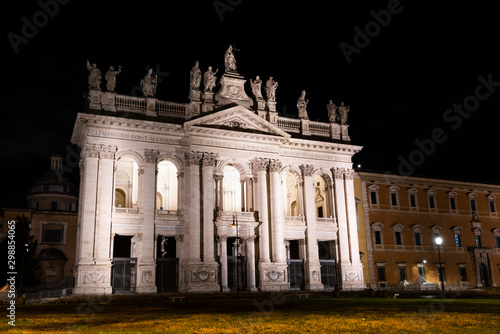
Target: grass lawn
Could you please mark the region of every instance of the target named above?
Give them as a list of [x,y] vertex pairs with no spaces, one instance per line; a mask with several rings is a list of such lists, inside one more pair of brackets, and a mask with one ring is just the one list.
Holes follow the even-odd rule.
[[16,308],[16,327],[9,326],[5,317],[0,326],[0,332],[21,333],[462,333],[500,333],[500,299],[396,299],[374,298],[321,298],[299,299],[294,297],[276,296],[267,298],[213,299],[195,299],[189,296],[186,300],[173,302],[165,297],[123,296],[102,297],[93,299],[69,299],[67,304],[48,304],[21,306]]

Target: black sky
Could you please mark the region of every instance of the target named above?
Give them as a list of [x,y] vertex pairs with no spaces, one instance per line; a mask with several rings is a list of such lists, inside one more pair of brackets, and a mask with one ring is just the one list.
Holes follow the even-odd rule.
[[[414,174],[500,183],[496,158],[500,99],[500,92],[491,92],[467,118],[461,118],[461,123],[443,118],[453,105],[473,101],[480,77],[500,82],[499,22],[497,10],[491,2],[463,2],[399,1],[337,1],[333,2],[315,1],[304,2],[243,0],[139,2],[68,1],[55,7],[50,5],[51,15],[43,16],[41,4],[54,2],[20,1],[6,12],[3,27],[3,66],[1,72],[1,125],[0,144],[3,181],[0,207],[21,207],[25,205],[24,197],[31,183],[49,169],[49,156],[57,150],[69,157],[77,149],[69,143],[76,114],[84,108],[83,94],[87,88],[88,71],[84,68],[87,60],[97,64],[103,73],[111,66],[123,66],[116,89],[119,94],[133,95],[148,66],[159,72],[160,82],[157,95],[159,99],[187,102],[190,69],[197,59],[203,72],[210,65],[223,72],[223,56],[229,44],[235,44],[238,70],[246,79],[273,76],[279,83],[277,98],[280,113],[293,117],[297,114],[295,103],[303,88],[307,91],[309,116],[313,120],[326,120],[326,103],[331,99],[338,105],[342,100],[351,107],[349,120],[352,143],[365,147],[353,160],[363,168],[384,171],[397,171],[402,157],[408,160],[418,147],[415,141],[428,142],[434,129],[441,129],[444,139],[415,167]],[[356,27],[364,32],[366,25],[376,28],[374,14],[389,7],[394,11],[385,27],[372,31],[369,43],[352,54],[349,63],[339,46],[343,41],[355,47]],[[39,20],[36,32],[25,30],[32,35],[15,48],[8,37],[23,36],[23,25]],[[67,163],[76,178],[79,170],[73,161]]]

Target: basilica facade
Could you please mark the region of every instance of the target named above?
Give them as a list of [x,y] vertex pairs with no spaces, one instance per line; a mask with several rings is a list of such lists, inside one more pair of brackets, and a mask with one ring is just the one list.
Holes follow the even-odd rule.
[[362,147],[350,144],[347,121],[348,108],[343,103],[338,107],[330,101],[325,110],[329,115],[329,123],[310,121],[307,115],[307,101],[302,93],[297,102],[299,118],[280,117],[276,109],[276,83],[271,77],[265,83],[257,77],[249,82],[237,72],[236,61],[231,47],[226,51],[224,74],[209,69],[202,75],[198,61],[190,71],[189,104],[157,100],[157,79],[151,71],[140,81],[145,97],[124,96],[113,92],[117,71],[106,74],[107,90],[101,91],[100,72],[95,65],[90,66],[88,102],[86,110],[78,114],[71,141],[81,148],[79,205],[74,294],[84,295],[134,291],[142,294],[167,291],[198,292],[314,290],[319,291],[331,289],[356,290],[365,288],[358,238],[358,218],[353,177],[352,158]]

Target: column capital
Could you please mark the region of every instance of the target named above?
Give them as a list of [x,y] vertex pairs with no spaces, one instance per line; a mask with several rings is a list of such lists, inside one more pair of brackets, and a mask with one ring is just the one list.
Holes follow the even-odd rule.
[[255,241],[256,237],[255,235],[250,235],[252,236],[248,236],[243,238],[246,243],[250,243]]
[[227,235],[218,235],[217,238],[219,242],[226,242],[228,237]]
[[333,175],[336,180],[343,180],[345,172],[345,170],[346,169],[342,168],[335,167],[331,169]]
[[211,153],[203,153],[203,157],[201,160],[202,167],[214,167],[217,157],[218,157],[217,154]]
[[269,164],[269,172],[280,172],[282,167],[282,163],[277,159],[269,159],[268,166]]
[[301,170],[304,177],[311,177],[314,171],[314,166],[312,165],[304,165],[304,164],[299,166],[300,170]]
[[145,163],[156,163],[157,158],[159,154],[159,151],[157,150],[149,149],[145,149],[144,153],[145,159]]
[[115,154],[117,150],[117,148],[116,146],[104,145],[100,145],[99,150],[99,158],[102,159],[110,159],[114,160]]
[[213,178],[214,176],[215,181],[219,181],[223,180],[224,175],[221,173],[214,173]]
[[81,153],[81,157],[85,159],[86,158],[98,158],[99,156],[99,149],[98,145],[92,144],[86,144],[84,149],[83,149]]
[[352,169],[346,169],[344,175],[345,175],[345,179],[348,180],[353,180],[354,174],[354,170]]
[[200,164],[200,162],[203,156],[203,154],[199,152],[188,152],[190,153],[185,153],[185,161],[187,166],[195,166],[195,165],[199,166]]
[[269,159],[265,158],[256,158],[253,163],[253,167],[255,171],[259,172],[260,171],[266,171],[269,163]]

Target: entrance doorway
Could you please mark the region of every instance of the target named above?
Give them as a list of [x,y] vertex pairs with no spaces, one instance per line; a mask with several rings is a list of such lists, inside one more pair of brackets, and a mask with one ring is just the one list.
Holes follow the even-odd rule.
[[158,236],[157,241],[157,261],[156,278],[157,290],[159,293],[164,292],[170,292],[177,291],[179,282],[179,261],[176,255],[176,242],[175,237]]
[[304,289],[305,284],[304,277],[304,261],[300,257],[299,240],[290,240],[288,247],[288,252],[289,259],[287,259],[288,269],[287,271],[288,275],[288,279],[290,287],[290,290],[300,290]]
[[481,263],[480,265],[479,263],[479,271],[480,281],[483,287],[487,287],[490,286],[488,278],[488,272],[487,268],[485,264]]
[[321,281],[325,289],[329,289],[331,290],[336,288],[337,281],[336,272],[336,268],[335,241],[331,240],[332,241],[319,241],[318,246],[319,256],[321,268]]
[[137,259],[131,257],[131,244],[132,236],[124,236],[116,235],[114,239],[113,252],[112,277],[112,284],[113,292],[118,293],[134,292],[136,287],[136,269]]
[[[247,287],[247,272],[246,257],[242,253],[242,243],[240,238],[229,237],[227,240],[227,252],[228,284],[228,288],[232,291],[245,291]],[[236,250],[236,249],[238,249],[238,254]],[[238,241],[238,244],[235,242]],[[221,267],[219,264],[219,268]]]

